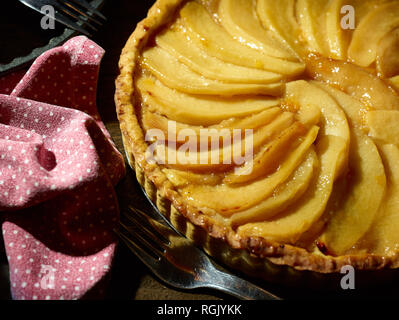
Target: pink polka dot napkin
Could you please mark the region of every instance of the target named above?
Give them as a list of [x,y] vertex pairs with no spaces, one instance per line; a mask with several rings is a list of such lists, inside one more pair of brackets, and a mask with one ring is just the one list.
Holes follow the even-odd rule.
[[96,89],[100,61],[104,52],[99,46],[84,36],[72,38],[62,46],[46,52],[36,60],[27,72],[18,72],[0,79],[0,115],[0,218],[5,249],[9,264],[12,298],[17,299],[78,299],[88,296],[98,288],[110,270],[116,244],[112,229],[119,222],[119,211],[114,186],[125,174],[124,160],[115,147],[97,112],[96,103]]

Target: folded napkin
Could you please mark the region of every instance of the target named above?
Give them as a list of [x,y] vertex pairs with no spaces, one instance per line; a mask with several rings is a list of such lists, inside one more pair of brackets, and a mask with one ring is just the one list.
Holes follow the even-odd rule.
[[96,106],[96,91],[99,66],[104,50],[84,36],[73,38],[60,47],[50,50],[39,57],[27,72],[18,72],[0,79],[0,115],[0,219],[5,249],[9,263],[11,290],[14,299],[77,299],[89,296],[109,273],[117,241],[111,229],[118,223],[119,211],[114,186],[125,174],[124,160],[115,147],[98,114]]

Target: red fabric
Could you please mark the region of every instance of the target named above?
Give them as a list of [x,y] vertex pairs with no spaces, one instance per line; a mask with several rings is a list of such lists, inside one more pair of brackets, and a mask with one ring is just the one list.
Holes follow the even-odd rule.
[[71,39],[62,46],[48,51],[38,58],[27,72],[18,72],[0,79],[0,150],[0,215],[4,244],[10,268],[11,293],[14,299],[80,299],[109,273],[116,244],[112,229],[119,221],[119,211],[114,186],[125,174],[124,160],[112,142],[98,114],[96,106],[96,91],[99,66],[104,50],[84,36]]

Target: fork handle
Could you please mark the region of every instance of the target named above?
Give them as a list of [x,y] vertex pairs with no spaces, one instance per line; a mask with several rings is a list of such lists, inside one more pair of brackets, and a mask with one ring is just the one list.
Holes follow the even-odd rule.
[[231,295],[242,300],[281,300],[280,298],[261,288],[255,285],[250,282],[233,275],[222,272],[216,269],[209,278],[211,278],[208,282],[208,286]]

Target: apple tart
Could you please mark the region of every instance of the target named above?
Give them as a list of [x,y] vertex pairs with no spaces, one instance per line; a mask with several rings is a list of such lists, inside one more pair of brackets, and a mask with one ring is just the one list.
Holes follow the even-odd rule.
[[[251,264],[288,266],[294,269],[331,273],[339,272],[344,265],[351,265],[360,270],[396,269],[399,262],[399,1],[383,0],[267,0],[158,0],[128,40],[120,59],[120,75],[116,82],[116,105],[125,147],[130,163],[149,195],[177,227],[183,221],[182,231],[193,238],[196,231],[212,255],[210,241],[219,241],[216,246],[225,262],[242,266]],[[342,23],[353,18],[354,29]],[[344,5],[349,6],[348,15],[342,14]],[[234,259],[232,252],[241,252]]]

